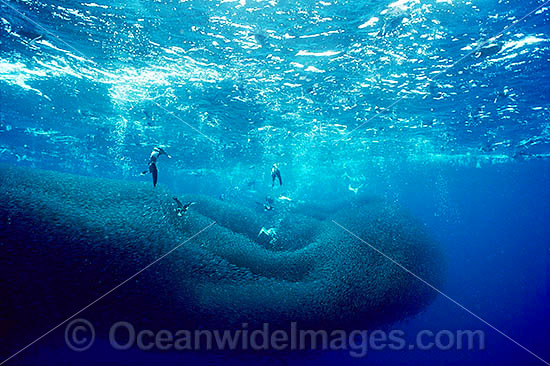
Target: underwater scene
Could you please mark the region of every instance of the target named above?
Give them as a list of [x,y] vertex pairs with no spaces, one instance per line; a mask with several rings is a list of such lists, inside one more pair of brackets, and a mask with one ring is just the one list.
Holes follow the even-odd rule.
[[550,365],[550,0],[100,0],[0,0],[0,365],[507,365]]

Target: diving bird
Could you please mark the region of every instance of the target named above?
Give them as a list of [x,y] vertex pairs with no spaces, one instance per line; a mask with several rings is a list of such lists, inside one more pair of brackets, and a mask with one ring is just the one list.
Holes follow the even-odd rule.
[[494,55],[498,53],[502,50],[503,46],[503,44],[498,42],[497,43],[493,43],[482,46],[478,48],[474,55],[477,58],[486,58]]
[[152,173],[153,181],[153,185],[156,187],[157,182],[158,178],[158,174],[157,161],[159,156],[163,154],[167,156],[169,158],[171,158],[171,156],[165,152],[162,148],[158,147],[154,147],[151,153],[150,157],[149,166],[148,170],[143,171],[140,175],[144,175],[148,173],[148,172]]
[[195,204],[197,202],[187,202],[186,204],[182,204],[180,200],[176,197],[173,197],[173,198],[177,205],[176,212],[178,216],[181,216],[187,212],[190,207],[191,206]]
[[363,186],[363,184],[362,184],[357,187],[352,187],[352,186],[350,183],[348,186],[348,190],[352,191],[355,195],[357,195],[360,188],[361,189]]
[[282,186],[282,180],[281,176],[280,171],[278,168],[277,164],[274,163],[271,170],[272,182],[272,187],[274,186],[276,178],[277,179],[278,179],[281,186]]

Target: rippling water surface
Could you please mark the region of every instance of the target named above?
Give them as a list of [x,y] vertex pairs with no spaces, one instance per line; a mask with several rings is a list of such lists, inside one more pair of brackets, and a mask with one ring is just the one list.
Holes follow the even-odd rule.
[[[0,79],[2,83],[2,158],[73,166],[70,157],[77,157],[80,168],[107,166],[129,173],[139,153],[156,142],[170,146],[172,153],[182,156],[181,168],[219,168],[231,161],[251,163],[284,159],[289,163],[319,164],[330,158],[335,169],[340,169],[351,154],[357,162],[384,159],[441,160],[472,164],[512,159],[545,158],[549,152],[548,101],[549,53],[549,8],[540,1],[515,2],[505,1],[399,1],[394,3],[374,1],[239,1],[128,1],[123,3],[2,1],[1,25]],[[348,174],[357,174],[351,166]]]

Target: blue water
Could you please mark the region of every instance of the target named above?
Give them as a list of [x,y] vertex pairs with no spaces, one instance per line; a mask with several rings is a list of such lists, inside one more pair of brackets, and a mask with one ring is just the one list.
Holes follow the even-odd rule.
[[140,177],[153,146],[163,146],[174,158],[159,158],[159,184],[177,193],[198,192],[230,200],[253,199],[271,192],[270,166],[277,161],[286,184],[275,192],[302,201],[323,201],[336,197],[351,201],[363,193],[398,203],[415,215],[442,246],[449,270],[442,292],[499,330],[504,336],[441,294],[426,310],[413,318],[388,326],[414,335],[420,330],[482,330],[485,334],[485,350],[373,351],[359,360],[343,352],[320,352],[298,357],[241,358],[134,351],[113,354],[100,344],[93,354],[44,349],[38,344],[25,351],[45,364],[61,355],[70,364],[79,362],[79,357],[117,364],[241,363],[254,362],[299,364],[304,359],[320,364],[417,365],[463,364],[480,365],[543,365],[550,360],[550,196],[547,188],[550,181],[550,4],[543,1],[333,1],[124,1],[115,5],[102,1],[0,1],[0,163],[100,177],[149,182],[150,176]]

